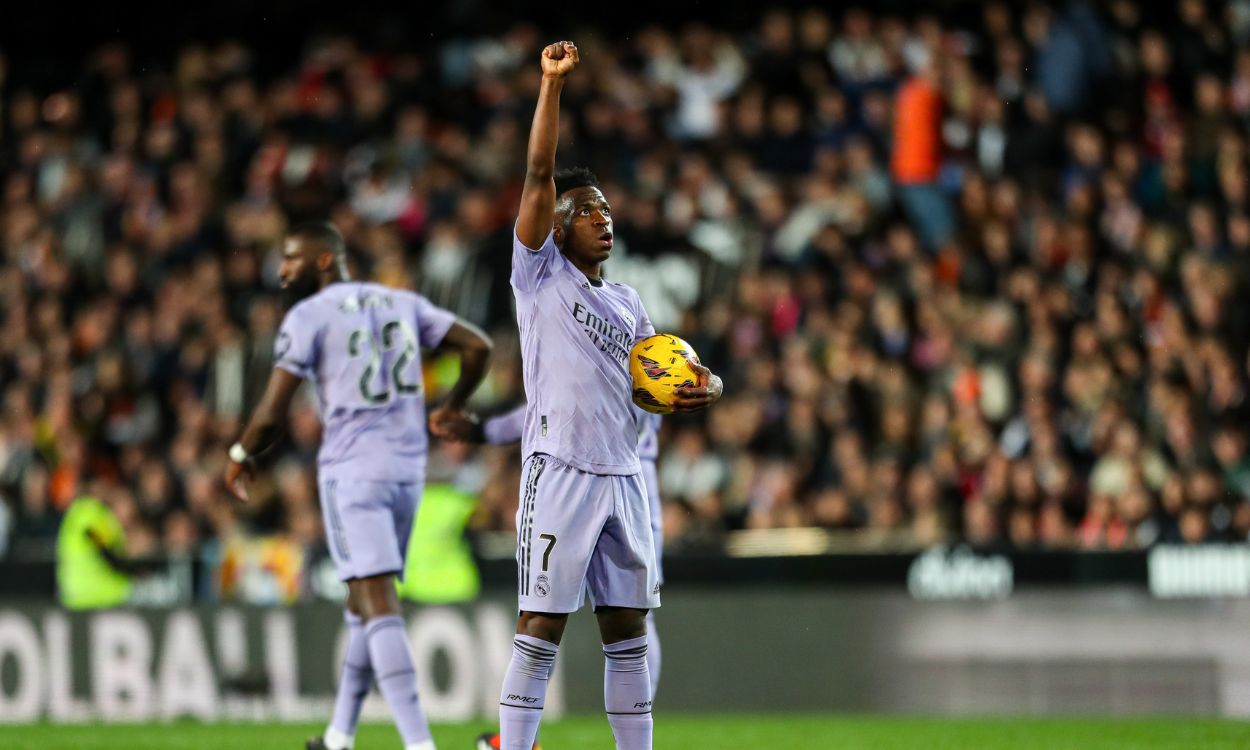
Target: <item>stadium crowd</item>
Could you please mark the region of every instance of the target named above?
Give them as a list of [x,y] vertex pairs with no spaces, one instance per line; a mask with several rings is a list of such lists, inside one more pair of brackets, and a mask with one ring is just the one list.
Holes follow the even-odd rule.
[[[658,328],[685,336],[726,385],[726,398],[705,416],[667,419],[659,468],[669,546],[713,540],[727,530],[823,526],[866,548],[910,548],[962,540],[983,547],[1113,549],[1250,536],[1246,316],[1234,306],[1250,292],[1247,138],[1250,104],[1250,2],[1016,4],[989,0],[969,16],[878,17],[863,9],[765,10],[752,28],[646,26],[622,38],[589,28],[577,36],[583,63],[565,88],[560,163],[591,166],[613,204],[618,241],[607,275],[638,286]],[[0,65],[0,317],[0,548],[21,555],[48,549],[65,506],[84,491],[106,499],[123,523],[130,555],[193,554],[233,537],[270,533],[309,550],[323,544],[312,473],[319,430],[311,397],[296,412],[288,441],[253,505],[233,505],[219,482],[226,449],[266,380],[281,306],[276,277],[279,238],[294,219],[328,216],[348,236],[356,275],[416,289],[496,335],[496,364],[476,403],[487,414],[522,399],[507,261],[543,32],[521,23],[502,36],[440,38],[405,52],[379,52],[345,36],[310,36],[303,56],[280,71],[262,71],[249,47],[235,42],[188,45],[161,65],[138,65],[124,44],[90,50],[76,86],[44,90],[12,83],[21,61]],[[430,481],[450,482],[481,497],[474,528],[509,530],[517,504],[517,449],[437,446]],[[455,375],[437,355],[426,366],[432,394]]]

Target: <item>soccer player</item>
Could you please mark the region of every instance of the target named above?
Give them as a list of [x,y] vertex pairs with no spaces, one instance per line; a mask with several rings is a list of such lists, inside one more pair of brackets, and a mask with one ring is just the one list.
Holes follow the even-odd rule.
[[[519,616],[512,657],[502,686],[500,716],[502,746],[508,750],[531,750],[540,723],[547,683],[570,612],[577,610],[587,592],[597,617],[606,660],[605,707],[619,750],[651,750],[652,726],[645,615],[661,603],[649,512],[637,448],[637,434],[627,361],[631,345],[655,332],[635,290],[603,279],[601,269],[613,246],[611,208],[588,170],[555,171],[560,94],[565,78],[578,63],[578,49],[569,41],[546,46],[541,55],[542,79],[528,146],[527,169],[515,231],[511,280],[516,302],[527,404],[523,428],[521,501],[518,513]],[[674,405],[682,412],[709,407],[721,394],[721,381],[697,364],[698,384],[684,389]]]
[[446,403],[430,414],[430,430],[436,434],[464,415],[464,405],[484,376],[492,344],[480,330],[415,293],[348,279],[343,238],[329,223],[297,227],[285,240],[280,275],[283,289],[294,303],[283,321],[275,345],[275,367],[263,396],[240,439],[230,450],[225,482],[241,500],[247,501],[246,484],[254,469],[253,456],[273,444],[301,380],[312,379],[316,385],[325,430],[318,458],[318,480],[327,540],[340,578],[349,585],[345,617],[350,632],[333,718],[323,736],[308,741],[307,750],[351,750],[361,705],[371,683],[375,681],[391,710],[406,750],[435,750],[416,690],[415,673],[396,593],[395,578],[402,575],[407,542],[424,482],[427,441],[420,347],[446,346],[460,353],[462,372]]
[[[638,450],[648,501],[658,580],[663,585],[662,550],[662,505],[659,488],[656,462],[658,458],[658,434],[661,416],[635,409],[638,428]],[[454,437],[471,442],[498,445],[513,444],[521,440],[526,406],[523,404],[512,410],[488,419],[484,423],[465,420],[454,427]],[[646,659],[650,682],[650,693],[653,700],[657,692],[660,677],[661,651],[653,610],[646,615],[647,646]],[[476,750],[498,750],[501,746],[501,736],[497,733],[479,736]]]

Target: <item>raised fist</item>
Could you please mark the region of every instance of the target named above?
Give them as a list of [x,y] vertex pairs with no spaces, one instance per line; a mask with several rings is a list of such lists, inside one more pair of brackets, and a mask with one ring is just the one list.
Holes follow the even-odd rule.
[[542,69],[544,76],[563,78],[576,66],[579,60],[578,48],[570,41],[561,41],[547,46],[542,50],[541,61]]

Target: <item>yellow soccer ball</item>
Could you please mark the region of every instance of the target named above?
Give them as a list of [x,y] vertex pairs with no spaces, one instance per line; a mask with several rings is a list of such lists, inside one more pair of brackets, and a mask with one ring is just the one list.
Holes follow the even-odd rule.
[[667,334],[657,334],[637,342],[632,348],[630,354],[630,371],[633,383],[632,393],[634,402],[641,408],[651,413],[672,414],[675,391],[678,387],[698,385],[698,376],[689,363],[699,363],[698,356],[690,345],[681,338]]

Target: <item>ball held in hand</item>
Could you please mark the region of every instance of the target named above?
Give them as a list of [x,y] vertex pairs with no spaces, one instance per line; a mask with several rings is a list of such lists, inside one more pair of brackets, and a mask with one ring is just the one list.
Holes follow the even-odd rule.
[[637,342],[630,351],[630,372],[632,379],[632,398],[640,408],[652,413],[673,414],[674,397],[678,388],[697,386],[700,378],[690,364],[699,362],[698,356],[690,345],[681,338],[668,334],[657,334]]

